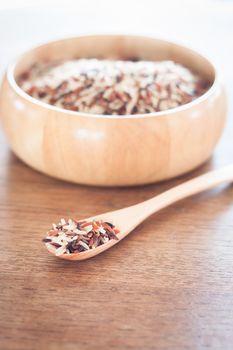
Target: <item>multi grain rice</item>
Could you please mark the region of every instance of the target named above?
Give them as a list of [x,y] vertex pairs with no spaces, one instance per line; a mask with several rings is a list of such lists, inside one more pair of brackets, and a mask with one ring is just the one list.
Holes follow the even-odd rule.
[[67,61],[50,64],[36,64],[18,78],[18,82],[22,89],[31,96],[44,102],[61,108],[76,111],[95,114],[116,115],[122,115],[141,114],[167,110],[188,103],[204,93],[207,88],[207,84],[199,77],[183,66],[172,61],[162,61],[158,62],[146,61],[136,61],[85,59],[76,59]]
[[85,221],[78,221],[69,219],[68,221],[61,219],[60,224],[52,224],[52,229],[48,232],[46,238],[42,240],[50,250],[53,250],[55,255],[59,256],[65,254],[80,253],[97,247],[106,243],[112,239],[118,239],[117,235],[120,231],[112,224],[101,220]]

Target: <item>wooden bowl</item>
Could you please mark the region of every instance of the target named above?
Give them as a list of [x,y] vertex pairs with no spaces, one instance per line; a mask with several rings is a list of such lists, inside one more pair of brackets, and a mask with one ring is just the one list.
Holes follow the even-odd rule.
[[[0,113],[4,130],[12,149],[19,158],[35,169],[57,178],[82,184],[109,186],[118,186],[146,184],[174,177],[190,171],[204,162],[209,158],[222,132],[226,114],[226,101],[225,94],[214,67],[206,58],[191,50],[173,43],[152,38],[132,36],[114,36],[89,36],[70,38],[45,44],[26,53],[16,62],[9,67],[5,75],[0,95]],[[173,60],[186,66],[206,79],[211,82],[211,86],[205,94],[193,101],[182,106],[166,111],[140,115],[114,116],[95,115],[61,109],[41,102],[27,95],[16,83],[17,76],[36,62],[64,59],[69,59],[79,57],[112,58],[130,59],[134,57],[150,60]]]

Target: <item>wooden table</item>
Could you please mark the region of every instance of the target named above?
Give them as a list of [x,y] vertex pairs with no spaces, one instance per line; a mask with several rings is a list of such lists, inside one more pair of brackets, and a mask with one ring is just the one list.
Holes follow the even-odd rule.
[[[108,189],[92,188],[65,183],[45,176],[32,170],[16,158],[10,151],[2,133],[0,136],[0,350],[21,350],[48,349],[54,350],[99,349],[148,349],[169,350],[232,349],[233,344],[233,187],[224,186],[183,201],[164,210],[146,221],[121,243],[96,258],[78,263],[65,262],[49,255],[40,241],[51,223],[58,221],[60,217],[67,216],[84,218],[102,212],[124,207],[146,199],[185,180],[210,169],[232,162],[233,156],[232,146],[233,128],[231,117],[232,105],[232,73],[229,69],[230,75],[226,78],[230,102],[230,111],[225,133],[212,159],[198,170],[181,178],[160,184],[134,188]],[[230,67],[232,58],[227,54],[228,46],[225,53],[220,52],[218,58],[224,67]],[[228,35],[230,28],[221,27],[222,33]],[[219,13],[223,23],[228,18]],[[216,50],[213,42],[208,48]]]

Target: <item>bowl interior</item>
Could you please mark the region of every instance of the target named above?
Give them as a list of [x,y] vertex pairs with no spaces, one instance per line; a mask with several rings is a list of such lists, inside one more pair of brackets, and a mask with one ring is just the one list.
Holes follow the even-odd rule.
[[78,58],[99,58],[141,60],[172,60],[178,63],[182,64],[201,76],[211,86],[215,79],[215,70],[211,63],[204,57],[192,50],[177,44],[157,39],[137,36],[110,35],[108,36],[100,35],[98,36],[85,36],[65,39],[48,43],[30,50],[21,57],[15,66],[14,75],[15,80],[17,81],[17,77],[35,63],[54,61]]

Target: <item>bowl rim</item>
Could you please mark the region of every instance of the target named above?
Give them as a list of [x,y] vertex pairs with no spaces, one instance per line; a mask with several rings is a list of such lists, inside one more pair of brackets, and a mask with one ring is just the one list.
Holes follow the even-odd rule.
[[[163,39],[148,35],[116,34],[95,34],[89,35],[77,35],[64,37],[59,39],[46,41],[25,51],[9,64],[6,71],[6,77],[12,89],[21,97],[25,99],[29,102],[42,108],[52,110],[59,113],[72,116],[89,118],[112,119],[130,119],[151,118],[170,115],[178,112],[182,112],[193,107],[206,100],[217,88],[219,77],[216,67],[211,60],[201,53],[185,45],[177,43],[176,41]],[[110,115],[89,113],[78,111],[74,111],[52,105],[35,98],[26,93],[17,83],[14,74],[16,66],[23,57],[32,51],[38,48],[51,44],[78,38],[82,38],[107,37],[117,37],[121,36],[144,39],[152,39],[177,46],[183,49],[186,49],[193,53],[198,55],[205,59],[212,69],[214,74],[214,78],[211,85],[204,94],[185,104],[166,110],[162,111],[139,114]]]

